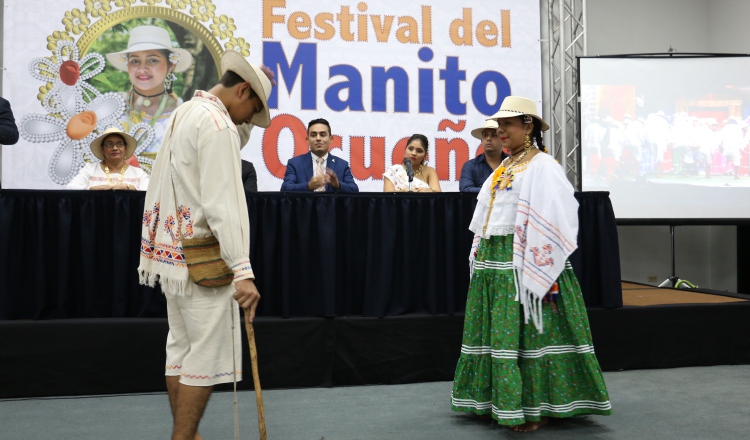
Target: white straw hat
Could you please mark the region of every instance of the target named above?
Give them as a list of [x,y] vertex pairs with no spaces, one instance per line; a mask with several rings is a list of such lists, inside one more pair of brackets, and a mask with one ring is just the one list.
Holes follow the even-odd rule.
[[487,119],[483,127],[476,128],[471,131],[471,135],[476,138],[481,140],[482,138],[482,134],[485,129],[490,129],[495,130],[498,128],[498,124],[495,120],[489,119]]
[[232,71],[248,82],[253,90],[259,97],[263,105],[263,110],[253,116],[251,123],[257,126],[265,128],[270,125],[270,112],[268,106],[268,98],[271,92],[272,84],[264,72],[258,67],[249,63],[240,53],[234,50],[226,50],[222,56],[221,61],[221,72],[222,76],[228,71]]
[[488,119],[496,120],[499,119],[515,117],[526,115],[533,117],[541,122],[541,130],[546,132],[549,128],[549,126],[537,113],[536,103],[530,99],[516,96],[507,96],[503,101],[499,111]]
[[[127,54],[134,52],[150,50],[170,50],[174,57],[170,56],[170,61],[176,64],[175,68],[175,72],[181,72],[187,70],[192,63],[193,59],[192,55],[187,50],[173,47],[172,41],[167,30],[163,28],[155,26],[138,26],[130,31],[130,35],[127,48],[123,51],[105,54],[107,58],[112,65],[119,70],[123,71],[127,71],[128,60]],[[177,58],[176,63],[174,58]]]
[[126,149],[124,155],[124,159],[128,159],[134,152],[137,146],[137,141],[131,136],[125,133],[117,127],[106,128],[103,134],[91,142],[90,148],[95,157],[101,160],[105,160],[101,145],[104,139],[110,135],[116,134],[122,137],[126,144]]

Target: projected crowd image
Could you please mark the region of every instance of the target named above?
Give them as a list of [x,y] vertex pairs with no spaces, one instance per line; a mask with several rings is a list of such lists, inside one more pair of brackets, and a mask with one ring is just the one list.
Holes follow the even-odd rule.
[[685,183],[712,186],[723,184],[750,186],[748,165],[750,138],[750,118],[743,119],[741,114],[729,115],[718,112],[674,112],[661,110],[647,114],[636,110],[635,114],[604,111],[606,116],[600,116],[604,108],[584,116],[582,127],[583,178],[599,184],[615,179],[647,179],[652,182],[673,183]]
[[586,58],[581,60],[580,100],[581,104],[581,164],[584,188],[606,188],[631,184],[683,185],[709,187],[750,187],[750,171],[748,167],[750,151],[750,79],[745,74],[750,66],[750,57],[740,56],[679,57]]

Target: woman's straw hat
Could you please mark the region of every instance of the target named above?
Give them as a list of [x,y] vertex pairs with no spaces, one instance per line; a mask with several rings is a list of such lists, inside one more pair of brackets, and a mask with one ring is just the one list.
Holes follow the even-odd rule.
[[226,50],[221,59],[221,72],[222,76],[228,71],[232,71],[248,82],[253,90],[259,97],[263,105],[263,110],[253,116],[251,123],[257,126],[265,128],[270,125],[270,114],[268,106],[268,98],[271,92],[272,84],[264,72],[258,67],[249,63],[240,53],[234,50]]
[[[140,26],[131,30],[127,48],[123,51],[105,54],[107,58],[112,65],[119,70],[123,71],[127,71],[128,59],[127,54],[134,52],[150,50],[167,50],[176,55],[175,72],[181,72],[187,70],[192,63],[193,57],[187,50],[173,47],[172,41],[167,30],[163,28],[155,26]],[[170,57],[172,62],[175,62],[174,57]]]
[[104,139],[110,135],[116,134],[122,137],[126,144],[126,148],[123,159],[128,159],[134,152],[137,146],[137,141],[131,136],[125,133],[117,127],[112,127],[105,130],[102,135],[90,143],[90,148],[95,157],[101,160],[105,160],[101,145]]
[[488,119],[494,120],[521,116],[526,115],[533,117],[541,122],[541,130],[546,132],[549,128],[549,125],[537,114],[537,110],[535,102],[527,98],[515,96],[507,96],[503,101],[498,112],[489,118]]

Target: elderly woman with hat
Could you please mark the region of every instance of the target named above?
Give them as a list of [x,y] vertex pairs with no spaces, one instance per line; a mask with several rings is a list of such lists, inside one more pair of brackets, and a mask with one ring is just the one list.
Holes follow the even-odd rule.
[[184,72],[192,65],[192,55],[185,49],[175,48],[167,30],[156,26],[140,26],[131,30],[127,48],[123,51],[106,54],[108,61],[117,69],[128,73],[131,83],[131,90],[125,93],[126,109],[122,122],[126,130],[138,123],[145,122],[154,128],[156,139],[146,148],[145,152],[158,152],[166,127],[166,122],[174,109],[182,103],[182,99],[173,92],[173,86],[176,79],[175,73]]
[[459,180],[459,188],[460,192],[469,192],[478,193],[486,180],[507,156],[502,149],[500,139],[497,134],[497,130],[498,126],[496,121],[490,119],[485,122],[484,126],[475,129],[471,131],[471,135],[475,138],[479,139],[483,148],[483,153],[465,163],[462,168]]
[[109,128],[100,136],[93,141],[90,146],[93,155],[102,161],[87,163],[67,185],[66,189],[111,190],[138,190],[143,191],[147,190],[149,179],[148,175],[139,168],[130,166],[125,162],[135,151],[137,143],[133,137],[116,128]]
[[525,98],[510,96],[504,100],[498,113],[490,117],[498,123],[497,133],[502,145],[510,154],[483,184],[469,229],[476,234],[469,258],[472,272],[467,300],[462,348],[456,371],[452,395],[452,410],[491,417],[501,424],[523,432],[535,430],[548,423],[549,417],[562,418],[585,414],[610,415],[611,406],[602,373],[594,352],[586,311],[578,283],[567,258],[575,249],[578,229],[577,204],[572,187],[563,170],[550,155],[544,153],[541,133],[549,127],[537,113],[535,102]]

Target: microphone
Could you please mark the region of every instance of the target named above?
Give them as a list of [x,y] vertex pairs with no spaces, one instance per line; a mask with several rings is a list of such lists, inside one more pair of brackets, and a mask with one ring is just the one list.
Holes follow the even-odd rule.
[[413,170],[411,161],[409,158],[405,158],[403,162],[403,164],[406,170],[410,182],[411,182],[414,176],[414,170]]

